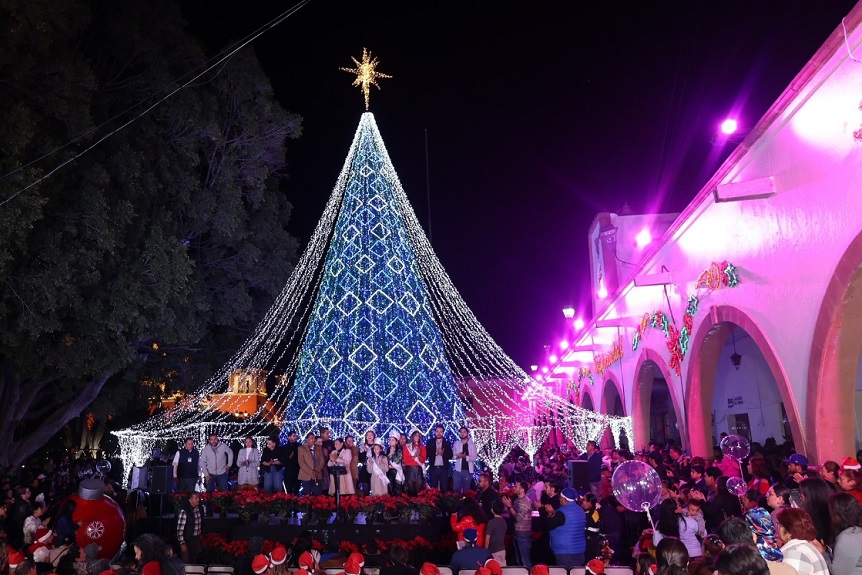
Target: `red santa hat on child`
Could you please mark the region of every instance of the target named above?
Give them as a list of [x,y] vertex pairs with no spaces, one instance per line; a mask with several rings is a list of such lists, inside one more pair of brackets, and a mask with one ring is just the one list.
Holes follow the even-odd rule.
[[22,562],[25,560],[25,555],[19,551],[11,550],[11,547],[8,556],[8,563],[10,571],[18,566]]
[[270,560],[273,565],[279,565],[285,562],[287,557],[287,551],[285,547],[281,545],[277,545],[270,554]]
[[257,554],[253,559],[252,564],[252,568],[255,574],[260,575],[266,572],[269,568],[271,564],[269,559],[266,555],[262,554]]
[[841,463],[841,468],[849,470],[858,470],[862,469],[862,465],[853,457],[845,457]]
[[503,575],[503,571],[501,566],[499,562],[495,559],[492,558],[485,561],[484,567],[488,569],[492,575]]
[[420,575],[440,575],[440,571],[437,565],[429,562],[425,562],[421,567],[420,571]]
[[297,563],[299,567],[313,573],[315,562],[313,556],[308,551],[304,551],[299,557]]
[[352,555],[345,561],[344,565],[344,569],[345,575],[360,575],[362,568],[362,564]]

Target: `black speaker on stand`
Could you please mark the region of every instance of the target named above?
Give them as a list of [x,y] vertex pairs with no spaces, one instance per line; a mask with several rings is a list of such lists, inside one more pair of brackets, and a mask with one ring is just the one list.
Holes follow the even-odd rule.
[[165,500],[164,496],[171,493],[173,470],[173,466],[154,466],[151,468],[150,481],[150,494],[157,497],[152,498],[153,502],[157,501],[158,516],[159,518],[158,529],[159,537],[163,536],[162,531],[162,520],[165,510]]
[[590,491],[590,485],[588,479],[588,461],[571,460],[567,462],[568,464],[569,478],[566,485],[575,489],[582,495]]

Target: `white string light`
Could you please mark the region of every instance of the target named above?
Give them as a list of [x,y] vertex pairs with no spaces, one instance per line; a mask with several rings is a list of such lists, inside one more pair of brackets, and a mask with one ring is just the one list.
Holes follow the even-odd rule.
[[[511,449],[519,445],[533,456],[551,431],[548,425],[535,425],[535,405],[541,405],[544,414],[557,413],[557,423],[581,450],[588,440],[598,440],[610,424],[613,430],[630,423],[572,405],[532,379],[494,341],[463,300],[430,245],[400,183],[371,113],[364,114],[318,226],[286,285],[256,329],[233,357],[196,391],[178,402],[176,406],[134,427],[117,432],[125,465],[141,465],[157,443],[192,436],[202,445],[211,433],[228,440],[262,436],[273,423],[303,434],[327,426],[337,434],[361,435],[370,427],[380,435],[395,429],[404,433],[415,427],[426,433],[437,422],[454,435],[462,424],[471,428],[483,461],[495,472]],[[245,406],[249,396],[229,390],[230,378],[278,375],[268,400],[259,402],[257,410],[237,422],[235,414]],[[431,383],[428,391],[415,384],[417,374]],[[389,399],[397,409],[387,411]]]

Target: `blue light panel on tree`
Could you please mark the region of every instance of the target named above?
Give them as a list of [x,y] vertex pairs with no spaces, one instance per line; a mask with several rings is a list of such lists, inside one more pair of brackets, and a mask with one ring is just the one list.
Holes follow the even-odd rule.
[[340,212],[333,232],[320,283],[299,358],[299,363],[284,416],[285,430],[295,425],[302,435],[325,424],[337,435],[352,434],[360,438],[369,428],[380,434],[395,429],[403,433],[415,428],[426,434],[438,422],[453,430],[464,423],[464,413],[427,292],[406,229],[401,207],[394,190],[398,180],[371,113],[364,113],[348,161],[349,171]]

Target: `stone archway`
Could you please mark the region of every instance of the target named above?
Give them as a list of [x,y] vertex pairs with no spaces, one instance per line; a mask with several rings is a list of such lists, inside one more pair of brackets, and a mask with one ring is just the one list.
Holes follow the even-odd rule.
[[650,439],[651,398],[655,380],[659,378],[663,379],[667,384],[683,447],[688,448],[688,436],[686,430],[685,413],[682,402],[670,370],[663,356],[658,352],[650,348],[645,347],[639,356],[635,371],[632,394],[632,411],[634,438],[631,438],[632,449],[636,450],[646,445]]
[[615,374],[607,372],[603,387],[599,411],[606,414],[625,416],[625,403],[623,399],[623,388],[619,383]]
[[749,335],[761,353],[774,379],[786,412],[791,432],[798,451],[802,448],[804,436],[798,413],[798,409],[791,390],[788,377],[771,344],[755,321],[741,310],[731,306],[712,306],[709,314],[698,327],[692,340],[690,355],[690,364],[687,374],[686,393],[689,416],[688,425],[691,453],[697,455],[708,456],[712,454],[712,408],[716,374],[725,344],[735,327],[740,327]]
[[580,397],[581,407],[585,409],[594,410],[596,403],[593,397],[593,390],[591,386],[587,385],[582,385],[580,389]]
[[862,345],[862,303],[859,299],[862,292],[862,233],[850,243],[839,261],[826,289],[815,325],[810,356],[807,393],[806,426],[807,431],[805,450],[809,458],[819,462],[828,459],[837,461],[856,453],[857,417],[855,399]]
[[[622,389],[613,373],[607,372],[605,378],[601,395],[601,399],[599,411],[605,414],[615,416],[625,416],[625,408],[622,396]],[[618,443],[618,439],[614,437],[611,428],[607,427],[602,437],[601,443],[603,448],[612,448],[619,447]]]

